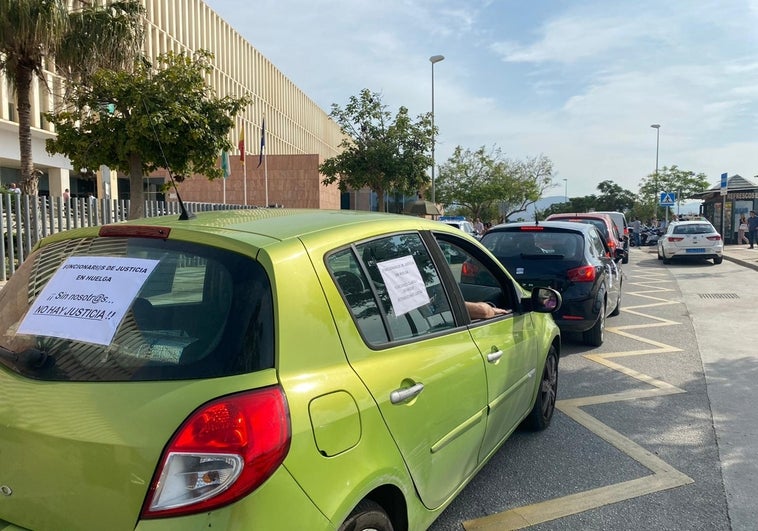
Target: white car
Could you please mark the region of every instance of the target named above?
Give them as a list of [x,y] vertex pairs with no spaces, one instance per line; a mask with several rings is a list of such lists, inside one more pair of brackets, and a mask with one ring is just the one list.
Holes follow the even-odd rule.
[[658,240],[658,259],[667,264],[673,259],[688,258],[712,259],[716,265],[723,262],[723,239],[711,223],[706,220],[696,221],[676,221],[669,224],[666,231]]
[[481,235],[477,234],[474,228],[472,223],[466,220],[462,217],[456,216],[442,216],[438,220],[446,224],[457,228],[461,230],[467,234],[478,239]]

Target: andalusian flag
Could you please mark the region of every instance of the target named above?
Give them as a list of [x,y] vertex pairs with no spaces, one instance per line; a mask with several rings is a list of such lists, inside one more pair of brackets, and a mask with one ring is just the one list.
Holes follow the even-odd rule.
[[231,171],[230,164],[229,155],[228,151],[224,149],[221,153],[221,167],[223,175],[225,179],[231,175]]

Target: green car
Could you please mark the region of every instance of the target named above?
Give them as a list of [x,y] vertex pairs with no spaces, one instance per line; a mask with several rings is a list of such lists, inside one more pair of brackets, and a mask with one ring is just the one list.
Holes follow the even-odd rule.
[[190,220],[167,216],[69,231],[45,238],[0,291],[0,529],[185,531],[215,529],[402,530],[427,528],[519,425],[541,430],[550,423],[556,399],[560,337],[551,315],[561,304],[560,294],[546,287],[526,293],[483,246],[454,227],[417,217],[344,211],[256,209],[202,213]]

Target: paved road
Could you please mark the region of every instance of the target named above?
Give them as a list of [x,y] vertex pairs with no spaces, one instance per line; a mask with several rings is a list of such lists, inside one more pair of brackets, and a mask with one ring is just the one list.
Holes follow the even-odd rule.
[[754,410],[751,387],[758,370],[758,353],[751,353],[757,334],[740,332],[747,325],[737,318],[758,294],[758,252],[728,248],[725,262],[718,266],[706,263],[662,265],[651,248],[633,249],[622,315],[608,321],[609,333],[602,349],[590,349],[567,337],[562,358],[559,410],[549,431],[535,435],[517,432],[431,528],[435,531],[487,529],[492,531],[528,527],[537,530],[709,530],[758,531],[758,505],[753,502],[758,472],[752,458],[758,449],[758,411]]
[[742,246],[729,246],[727,250],[726,261],[719,267],[709,268],[706,275],[700,270],[675,263],[668,267],[676,279],[685,304],[689,310],[699,346],[717,440],[731,524],[733,531],[758,531],[758,504],[755,499],[758,485],[758,409],[755,398],[756,386],[758,379],[758,319],[756,303],[758,297],[758,250],[749,250]]

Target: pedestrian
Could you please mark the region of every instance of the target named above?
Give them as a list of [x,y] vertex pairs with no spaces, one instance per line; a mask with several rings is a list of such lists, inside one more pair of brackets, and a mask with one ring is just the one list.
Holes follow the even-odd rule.
[[481,219],[477,217],[473,225],[475,232],[480,236],[484,234],[484,225],[481,220]]
[[632,233],[633,242],[636,247],[640,247],[640,241],[642,225],[640,220],[636,217],[634,217],[631,223]]
[[755,211],[751,210],[749,213],[749,217],[747,220],[748,230],[749,248],[753,250],[756,239],[758,236],[758,218],[756,215]]
[[67,188],[64,190],[63,197],[64,202],[68,202],[70,198],[70,192],[68,188]]
[[738,229],[737,244],[740,245],[744,243],[749,243],[749,239],[745,236],[748,229],[747,221],[743,213],[740,217],[738,224]]
[[11,184],[9,190],[10,191],[17,194],[21,194],[21,189],[16,186],[18,185],[14,182],[12,183]]

